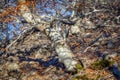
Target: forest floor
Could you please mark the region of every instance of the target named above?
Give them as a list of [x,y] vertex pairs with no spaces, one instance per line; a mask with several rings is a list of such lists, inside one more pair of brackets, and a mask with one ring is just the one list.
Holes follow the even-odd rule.
[[50,40],[45,35],[40,32],[36,32],[32,31],[26,35],[26,37],[17,44],[17,43],[13,45],[14,46],[10,48],[9,53],[5,53],[0,56],[0,80],[120,80],[120,37],[119,32],[120,34],[120,30],[119,26],[114,26],[110,28],[104,28],[104,30],[101,28],[94,30],[86,30],[86,31],[82,33],[85,34],[83,39],[80,35],[70,35],[68,38],[67,44],[69,45],[76,58],[82,62],[83,68],[79,65],[77,65],[77,73],[74,74],[66,72],[64,69],[65,68],[63,64],[59,62],[58,58],[52,45]]
[[[65,67],[63,63],[59,62],[59,60],[54,48],[54,45],[46,35],[41,32],[34,29],[29,32],[26,34],[19,40],[10,47],[9,50],[5,51],[4,49],[0,49],[0,80],[120,80],[120,16],[119,18],[117,14],[113,9],[113,13],[112,11],[94,12],[90,15],[89,20],[95,24],[96,28],[91,29],[85,26],[88,26],[84,24],[84,20],[86,20],[87,19],[83,19],[83,25],[80,25],[80,33],[78,34],[69,35],[66,41],[69,46],[75,57],[82,65],[81,67],[78,63],[77,68],[77,72],[73,74],[74,73],[67,72],[65,71]],[[101,6],[101,8],[104,8],[104,6]],[[116,23],[115,19],[116,20],[118,21]],[[114,12],[116,13],[114,16]],[[14,41],[14,39],[10,41]],[[109,8],[111,7],[106,7]]]

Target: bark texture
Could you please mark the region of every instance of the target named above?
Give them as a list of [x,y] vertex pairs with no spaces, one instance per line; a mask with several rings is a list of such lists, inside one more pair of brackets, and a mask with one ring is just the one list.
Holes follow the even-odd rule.
[[75,65],[78,63],[76,62],[78,61],[74,60],[74,56],[70,49],[69,50],[69,46],[67,45],[65,40],[62,36],[59,31],[52,28],[48,29],[46,29],[47,31],[45,32],[49,31],[49,34],[48,35],[54,43],[54,45],[57,55],[58,53],[59,60],[65,64],[67,70],[70,71],[74,71],[75,67]]

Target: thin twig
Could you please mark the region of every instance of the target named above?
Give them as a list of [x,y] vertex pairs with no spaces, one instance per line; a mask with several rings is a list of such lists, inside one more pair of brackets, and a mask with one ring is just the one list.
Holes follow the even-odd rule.
[[18,39],[16,39],[7,46],[6,49],[7,50],[20,39],[22,35],[23,35],[33,28],[34,27],[32,27],[28,29],[23,31],[17,38]]

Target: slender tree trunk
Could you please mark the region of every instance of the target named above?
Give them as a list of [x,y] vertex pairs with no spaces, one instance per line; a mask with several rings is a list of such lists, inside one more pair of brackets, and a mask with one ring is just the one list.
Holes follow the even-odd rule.
[[[69,48],[69,47],[66,43],[66,42],[59,31],[58,30],[53,28],[54,27],[50,27],[50,24],[48,28],[46,28],[46,26],[39,27],[40,31],[41,29],[40,28],[44,29],[46,33],[47,36],[48,34],[48,38],[49,36],[51,40],[54,44],[54,45],[56,52],[58,55],[60,61],[63,62],[66,67],[66,70],[69,71],[75,71],[76,65],[78,63],[75,59],[74,61],[74,56],[70,49]],[[32,24],[34,24],[34,27],[38,27],[39,24],[36,23],[36,20],[38,22],[42,21],[40,19],[34,18],[32,13],[30,11],[28,7],[24,4],[20,6],[20,9],[22,17],[29,23]],[[21,3],[25,1],[26,0],[18,0],[19,3]]]

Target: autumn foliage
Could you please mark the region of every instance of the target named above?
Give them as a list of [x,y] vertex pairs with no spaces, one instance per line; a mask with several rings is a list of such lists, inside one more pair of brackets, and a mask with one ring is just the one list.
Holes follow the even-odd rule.
[[20,10],[21,5],[26,5],[31,8],[35,8],[35,0],[28,0],[25,2],[18,3],[18,5],[14,7],[12,6],[11,6],[8,8],[4,10],[0,13],[0,21],[5,22],[10,22],[14,20],[14,19],[13,15],[14,16],[20,15],[19,8]]

